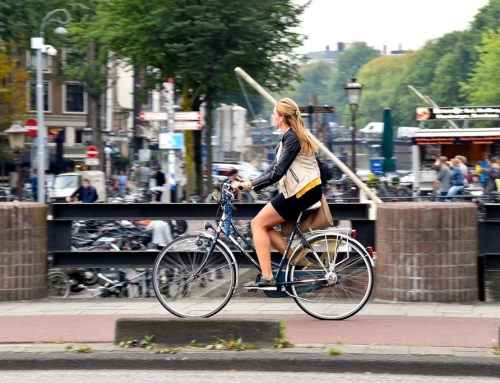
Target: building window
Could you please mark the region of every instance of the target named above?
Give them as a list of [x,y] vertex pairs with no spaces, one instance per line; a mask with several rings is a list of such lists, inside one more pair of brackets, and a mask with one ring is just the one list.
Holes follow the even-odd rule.
[[76,129],[75,132],[75,144],[83,144],[83,130],[81,129]]
[[[49,81],[43,81],[43,111],[48,112],[50,111],[50,102],[51,96],[50,98],[51,85]],[[37,110],[36,84],[36,83],[31,81],[29,87],[30,91],[30,95],[29,100],[30,100],[29,111],[33,111]]]
[[[37,56],[36,52],[33,52],[27,51],[27,67],[28,71],[33,71],[33,72],[37,70]],[[42,53],[42,71],[45,73],[51,73],[52,59],[52,58],[45,53]]]
[[84,85],[77,83],[64,83],[64,112],[69,113],[85,113],[85,96]]

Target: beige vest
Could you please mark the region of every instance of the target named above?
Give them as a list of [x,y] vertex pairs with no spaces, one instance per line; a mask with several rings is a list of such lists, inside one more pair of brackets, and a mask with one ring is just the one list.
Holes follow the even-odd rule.
[[[314,154],[304,155],[299,154],[292,163],[286,173],[279,182],[283,194],[285,198],[289,198],[295,195],[313,180],[320,177],[320,170]],[[281,141],[277,154],[277,161],[279,159],[282,149]]]

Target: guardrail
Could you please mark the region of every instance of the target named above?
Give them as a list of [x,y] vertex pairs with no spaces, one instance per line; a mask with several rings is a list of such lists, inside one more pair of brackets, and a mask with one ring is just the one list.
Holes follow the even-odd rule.
[[[71,225],[73,220],[131,220],[178,219],[200,221],[206,220],[213,221],[217,212],[218,205],[213,204],[74,204],[61,203],[52,205],[53,219],[48,221],[48,248],[51,258],[51,264],[55,267],[151,267],[159,251],[93,251],[89,252],[71,251]],[[351,220],[352,228],[357,231],[357,239],[365,246],[375,247],[375,221],[369,219],[370,204],[360,203],[331,203],[329,206],[334,220]],[[237,220],[252,220],[265,204],[237,204],[233,217]],[[235,252],[235,256],[241,264],[249,264],[248,259],[242,254]],[[275,252],[272,257],[280,258],[279,254]]]

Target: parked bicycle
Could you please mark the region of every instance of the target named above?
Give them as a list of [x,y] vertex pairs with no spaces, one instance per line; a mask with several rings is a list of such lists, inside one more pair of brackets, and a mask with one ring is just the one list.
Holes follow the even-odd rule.
[[[289,238],[285,254],[293,247],[295,237],[299,240],[289,260],[284,255],[279,263],[272,262],[274,275],[277,281],[277,290],[264,290],[265,294],[270,297],[291,297],[305,313],[319,319],[339,320],[348,318],[361,310],[368,300],[373,288],[373,267],[372,252],[370,248],[365,249],[353,236],[350,230],[338,230],[334,232],[322,230],[307,233],[308,237],[299,228],[301,213]],[[166,246],[158,255],[153,266],[153,286],[155,294],[161,304],[170,312],[179,317],[210,317],[225,307],[235,292],[238,285],[238,265],[232,250],[220,239],[223,233],[249,260],[256,269],[261,270],[255,258],[256,251],[253,246],[237,228],[232,218],[232,212],[236,209],[232,202],[233,195],[230,184],[224,184],[222,188],[222,198],[219,204],[216,227],[206,220],[202,234],[178,238]],[[241,240],[249,250],[245,250],[237,239]]]

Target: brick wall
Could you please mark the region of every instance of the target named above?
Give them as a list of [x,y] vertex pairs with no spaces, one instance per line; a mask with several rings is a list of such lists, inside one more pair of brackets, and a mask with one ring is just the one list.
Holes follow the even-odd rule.
[[46,297],[47,247],[46,206],[38,203],[0,203],[0,301],[32,300]]
[[478,299],[477,280],[477,212],[475,204],[469,203],[414,202],[416,203],[386,203],[378,206],[376,232],[377,263],[376,272],[376,297],[384,300],[410,302],[470,302]]

